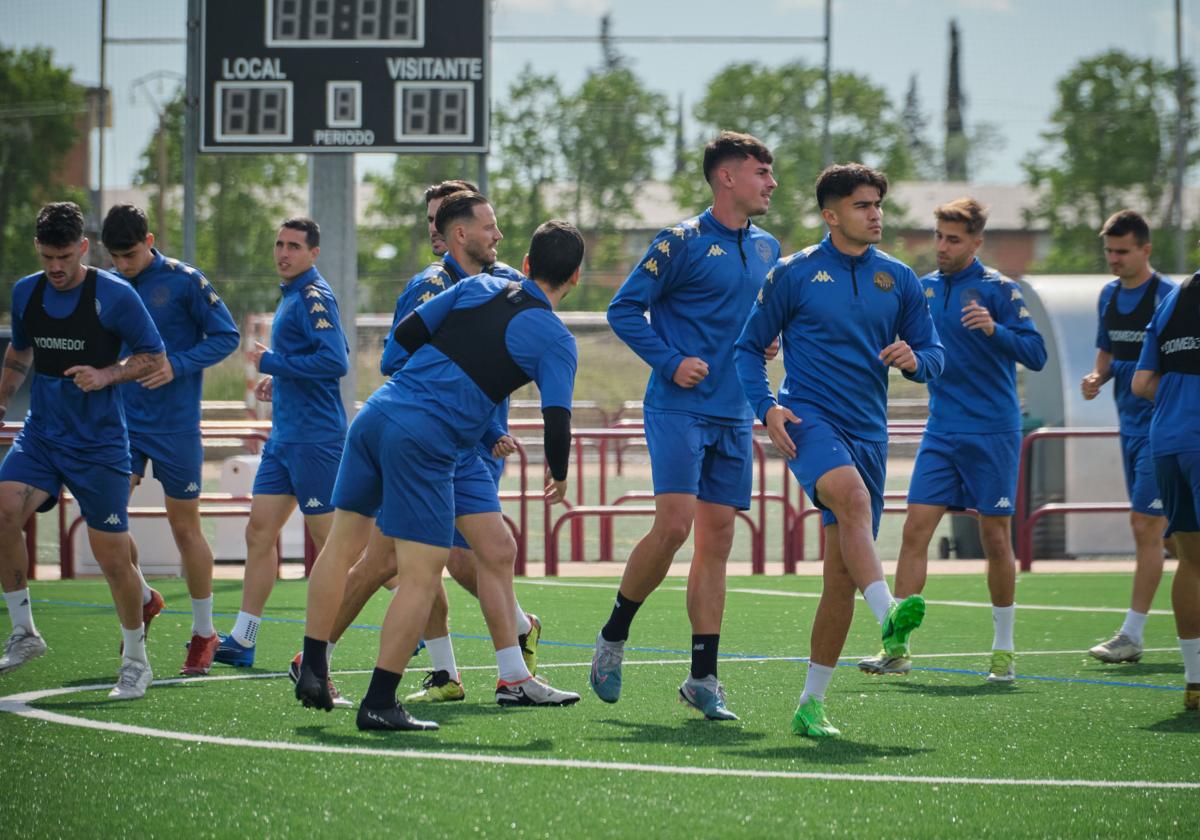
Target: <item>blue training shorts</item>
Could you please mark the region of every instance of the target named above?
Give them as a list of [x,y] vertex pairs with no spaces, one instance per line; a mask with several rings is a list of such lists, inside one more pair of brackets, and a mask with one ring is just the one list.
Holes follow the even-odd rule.
[[140,477],[145,477],[147,462],[153,462],[153,477],[160,482],[167,497],[183,500],[195,499],[200,495],[203,458],[203,447],[198,428],[195,432],[156,435],[130,431],[131,472]]
[[[499,512],[501,508],[498,496],[499,476],[503,468],[503,461],[482,458],[477,448],[472,448],[467,454],[461,457],[455,467],[453,485],[454,517],[484,513]],[[455,547],[470,549],[470,545],[456,528],[451,542]]]
[[1022,435],[1019,431],[998,433],[943,433],[926,431],[919,447],[907,497],[908,503],[947,507],[952,510],[973,509],[986,516],[1011,516],[1014,512]]
[[295,497],[303,515],[329,514],[334,508],[332,493],[343,451],[343,441],[321,443],[282,443],[269,439],[263,449],[252,491],[253,495],[289,495]]
[[336,508],[375,518],[382,533],[389,537],[449,548],[453,539],[455,459],[455,451],[441,451],[421,433],[419,420],[410,425],[395,422],[368,401],[351,424],[344,454],[333,491],[333,502]]
[[797,456],[789,462],[789,468],[814,504],[822,509],[822,522],[827,525],[837,523],[836,516],[820,501],[816,488],[819,479],[834,469],[845,466],[855,466],[870,495],[873,535],[877,537],[883,506],[883,494],[886,477],[887,442],[869,441],[846,434],[824,420],[811,417],[804,418],[801,424],[788,424],[786,428],[797,448]]
[[51,498],[38,509],[43,512],[53,508],[64,483],[76,499],[88,526],[94,530],[118,533],[128,531],[127,503],[129,496],[129,472],[115,466],[86,463],[68,451],[54,448],[37,436],[23,430],[17,437],[0,467],[0,481],[17,482],[45,491]]
[[1200,451],[1188,451],[1154,458],[1158,485],[1160,489],[1164,512],[1168,520],[1168,526],[1164,536],[1169,536],[1177,531],[1188,532],[1200,532]]
[[646,409],[644,413],[644,429],[650,455],[655,495],[667,493],[680,493],[695,496],[698,500],[745,510],[749,508],[753,481],[752,464],[752,427],[750,423],[725,423],[690,414]]
[[1163,516],[1164,506],[1159,492],[1155,464],[1148,436],[1129,436],[1121,434],[1120,441],[1127,493],[1133,511],[1154,516]]

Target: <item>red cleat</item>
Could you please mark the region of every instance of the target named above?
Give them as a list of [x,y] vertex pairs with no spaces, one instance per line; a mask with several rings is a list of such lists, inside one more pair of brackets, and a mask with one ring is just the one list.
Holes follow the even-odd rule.
[[195,676],[208,674],[212,664],[214,654],[220,642],[218,633],[208,637],[193,635],[188,647],[188,652],[183,666],[180,671],[181,675]]

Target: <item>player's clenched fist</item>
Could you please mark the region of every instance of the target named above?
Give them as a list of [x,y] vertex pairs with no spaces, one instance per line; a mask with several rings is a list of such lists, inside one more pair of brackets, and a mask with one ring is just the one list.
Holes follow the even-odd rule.
[[709,371],[708,365],[704,360],[697,357],[687,357],[678,366],[672,378],[675,384],[683,388],[692,388],[705,378]]

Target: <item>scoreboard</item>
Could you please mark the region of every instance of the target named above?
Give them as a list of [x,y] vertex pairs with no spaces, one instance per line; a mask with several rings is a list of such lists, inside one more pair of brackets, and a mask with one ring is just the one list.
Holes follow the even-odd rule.
[[409,152],[484,153],[488,147],[489,0],[201,0],[201,37],[200,152]]

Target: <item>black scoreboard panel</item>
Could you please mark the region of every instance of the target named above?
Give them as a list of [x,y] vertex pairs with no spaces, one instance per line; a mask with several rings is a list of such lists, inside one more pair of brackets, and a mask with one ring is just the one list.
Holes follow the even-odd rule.
[[203,0],[201,34],[201,152],[486,152],[488,136],[489,0]]

